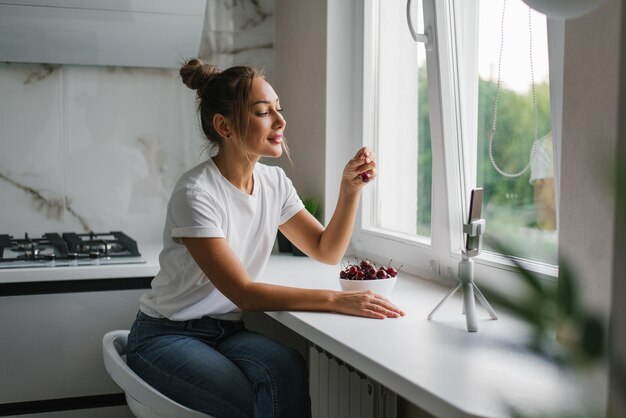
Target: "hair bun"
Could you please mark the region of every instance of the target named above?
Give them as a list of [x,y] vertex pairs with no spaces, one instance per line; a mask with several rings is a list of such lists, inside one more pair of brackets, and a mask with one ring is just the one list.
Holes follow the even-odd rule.
[[185,63],[181,68],[179,72],[185,85],[191,89],[200,91],[206,84],[216,76],[221,73],[220,69],[214,65],[203,63],[203,61],[197,58],[192,58]]

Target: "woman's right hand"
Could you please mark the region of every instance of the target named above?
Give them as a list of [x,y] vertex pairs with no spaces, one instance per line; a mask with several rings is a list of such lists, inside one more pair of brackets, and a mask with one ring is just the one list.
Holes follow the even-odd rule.
[[403,311],[397,307],[386,298],[369,290],[365,291],[345,291],[339,292],[335,295],[334,300],[335,311],[341,313],[378,319],[391,318],[396,318],[406,315]]
[[362,147],[346,165],[343,172],[341,186],[343,189],[351,194],[362,189],[366,183],[368,183],[374,179],[377,173],[374,153],[366,147]]

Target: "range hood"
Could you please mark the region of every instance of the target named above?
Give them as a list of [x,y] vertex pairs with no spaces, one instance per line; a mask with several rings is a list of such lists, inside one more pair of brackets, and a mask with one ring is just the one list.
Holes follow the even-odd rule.
[[178,68],[184,59],[197,56],[201,42],[207,0],[0,0],[0,61],[7,62],[146,67]]

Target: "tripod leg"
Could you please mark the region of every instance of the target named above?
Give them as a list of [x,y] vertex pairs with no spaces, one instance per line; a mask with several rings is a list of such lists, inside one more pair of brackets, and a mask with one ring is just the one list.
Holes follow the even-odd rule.
[[461,283],[458,283],[454,288],[449,291],[447,295],[443,298],[431,312],[426,319],[430,320],[434,315],[439,308],[461,287]]
[[463,302],[466,319],[467,329],[470,332],[476,332],[478,328],[475,306],[474,291],[474,286],[472,282],[466,282],[462,284],[463,298]]
[[487,300],[479,289],[475,283],[473,283],[473,285],[475,292],[477,298],[481,304],[488,312],[491,318],[495,320],[498,319],[495,312]]

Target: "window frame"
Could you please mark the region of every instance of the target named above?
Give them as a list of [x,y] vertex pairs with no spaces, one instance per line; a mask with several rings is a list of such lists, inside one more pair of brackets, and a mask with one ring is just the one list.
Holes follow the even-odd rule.
[[[376,259],[386,258],[405,265],[404,269],[425,278],[455,277],[460,254],[451,249],[462,245],[462,234],[453,232],[455,230],[461,231],[461,215],[464,206],[458,197],[461,192],[460,186],[449,188],[448,184],[460,185],[459,164],[446,164],[445,161],[459,161],[457,146],[448,146],[442,138],[451,135],[456,139],[458,134],[457,122],[454,119],[459,112],[443,112],[442,109],[456,107],[453,92],[443,87],[455,85],[449,81],[454,75],[451,61],[446,59],[450,54],[439,52],[448,45],[449,33],[445,30],[448,3],[424,0],[424,29],[429,38],[426,52],[432,156],[433,157],[431,239],[427,240],[364,226],[364,217],[359,218],[353,240],[355,252]],[[368,92],[376,83],[371,81],[371,75],[377,75],[375,10],[378,3],[376,0],[364,1],[363,114],[361,115],[363,122],[363,138],[367,146],[375,140],[375,119],[362,116],[375,114],[376,92]],[[368,215],[368,201],[373,198],[371,191],[364,194],[362,215]]]
[[[394,260],[393,265],[403,264],[403,271],[431,280],[449,282],[456,280],[460,249],[463,243],[462,224],[466,216],[469,187],[462,182],[465,178],[458,163],[461,154],[458,104],[455,99],[454,68],[450,49],[450,4],[446,1],[424,0],[424,27],[432,46],[427,52],[427,67],[433,164],[431,239],[429,243],[419,238],[363,226],[363,220],[369,209],[365,202],[373,196],[369,185],[365,188],[348,254],[355,254],[382,263]],[[379,0],[354,0],[350,2],[328,2],[328,26],[327,85],[326,168],[325,173],[326,183],[325,200],[330,208],[338,197],[339,185],[329,180],[338,178],[347,158],[351,157],[355,149],[369,143],[372,130],[371,119],[373,98],[368,89],[372,84],[369,78],[376,73],[371,57],[374,52],[372,28],[373,9]],[[485,282],[496,288],[512,289],[519,282],[514,266],[506,257],[482,251],[475,259],[476,282]],[[522,260],[522,265],[549,282],[555,282],[559,268],[547,264]],[[327,223],[333,211],[326,211]],[[454,112],[443,112],[443,109],[454,109]],[[346,68],[340,72],[335,68]]]

